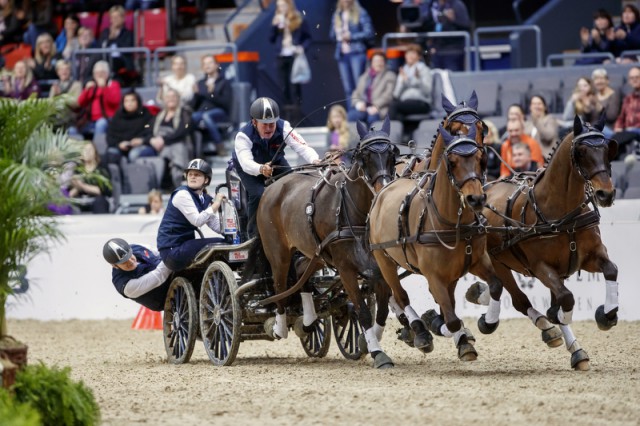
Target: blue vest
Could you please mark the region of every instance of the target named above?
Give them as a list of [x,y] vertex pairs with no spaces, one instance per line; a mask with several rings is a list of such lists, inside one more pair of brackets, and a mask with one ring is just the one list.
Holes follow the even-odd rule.
[[[120,269],[112,268],[112,282],[117,291],[123,296],[127,297],[124,292],[126,284],[131,280],[139,278],[147,274],[156,269],[161,259],[146,248],[141,245],[131,245],[133,254],[136,258],[138,262],[136,269],[129,271],[124,271]],[[163,311],[167,293],[171,280],[171,278],[160,286],[132,300],[154,311]]]
[[[238,131],[246,134],[252,143],[251,151],[255,162],[262,164],[272,161],[272,165],[289,166],[288,162],[284,159],[284,149],[280,151],[275,159],[273,158],[280,146],[284,141],[284,120],[280,119],[276,122],[276,129],[273,136],[268,140],[262,139],[254,126],[250,122]],[[234,164],[237,170],[243,171],[234,149],[232,156]]]
[[197,227],[191,224],[182,213],[173,205],[172,200],[178,190],[187,190],[191,196],[199,212],[205,210],[212,203],[212,197],[207,194],[203,194],[204,198],[204,203],[202,203],[198,195],[191,189],[187,186],[180,186],[173,191],[160,225],[157,238],[157,244],[158,250],[169,249],[181,246],[184,243],[195,238],[194,232],[196,231]]

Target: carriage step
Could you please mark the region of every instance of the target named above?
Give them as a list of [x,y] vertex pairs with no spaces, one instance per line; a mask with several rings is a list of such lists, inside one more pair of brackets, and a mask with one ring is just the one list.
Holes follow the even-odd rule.
[[263,332],[259,334],[243,334],[240,339],[241,341],[254,340],[275,340],[266,334],[266,333]]

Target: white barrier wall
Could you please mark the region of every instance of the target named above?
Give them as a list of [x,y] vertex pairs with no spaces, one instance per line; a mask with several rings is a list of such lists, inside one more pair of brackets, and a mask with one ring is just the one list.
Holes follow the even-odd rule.
[[[51,250],[50,255],[40,255],[28,265],[27,278],[29,282],[29,290],[25,295],[9,298],[8,317],[23,319],[29,318],[42,320],[126,318],[133,318],[138,311],[139,305],[120,296],[111,284],[111,270],[102,257],[102,247],[105,241],[113,237],[122,237],[128,241],[155,246],[155,238],[160,218],[141,215],[85,215],[62,218],[62,229],[67,237],[67,241]],[[640,320],[640,287],[637,282],[639,266],[640,217],[640,200],[619,200],[613,207],[601,210],[602,217],[600,229],[611,259],[619,266],[620,320]],[[605,296],[604,277],[600,274],[583,274],[579,278],[576,274],[567,281],[567,286],[574,294],[576,302],[574,316],[575,320],[592,319],[597,306],[604,303]],[[403,281],[417,312],[421,313],[436,306],[428,292],[424,278],[417,276],[411,276]],[[536,308],[544,313],[549,305],[549,291],[536,280],[518,275],[517,280]],[[477,317],[486,309],[467,303],[464,298],[464,293],[475,278],[468,275],[459,281],[456,292],[457,312],[460,317]],[[502,297],[502,318],[522,316],[511,307],[511,300],[506,290]]]

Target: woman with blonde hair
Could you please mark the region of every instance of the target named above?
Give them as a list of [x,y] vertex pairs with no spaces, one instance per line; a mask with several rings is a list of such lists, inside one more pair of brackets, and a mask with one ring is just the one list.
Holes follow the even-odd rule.
[[501,147],[500,134],[495,124],[489,120],[483,120],[487,128],[487,132],[483,141],[486,147],[487,159],[487,181],[496,180],[500,175],[501,160],[499,154],[501,151]]
[[158,103],[162,104],[162,100],[165,92],[169,89],[173,89],[177,91],[180,96],[181,101],[186,104],[192,100],[194,96],[195,88],[197,83],[196,78],[193,74],[187,72],[187,63],[185,57],[176,54],[171,60],[171,74],[166,76],[159,81],[160,87],[156,99]]
[[351,137],[349,130],[347,116],[347,111],[340,105],[333,105],[329,111],[326,125],[328,130],[327,139],[327,147],[329,152],[341,150],[346,150],[349,148]]
[[[271,43],[275,44],[278,54],[278,66],[282,80],[285,107],[288,105],[300,105],[302,101],[301,98],[301,84],[291,84],[291,77],[294,60],[296,55],[304,54],[311,42],[311,36],[308,26],[301,13],[297,10],[293,0],[277,0],[276,5],[276,11],[272,23],[270,38]],[[295,93],[292,93],[292,88]]]
[[605,128],[602,130],[606,137],[611,137],[613,134],[613,128],[616,120],[620,112],[621,102],[620,92],[618,90],[614,90],[610,85],[608,74],[606,68],[598,68],[593,71],[591,77],[597,98],[605,113]]
[[[30,65],[33,70],[34,78],[39,81],[48,80],[55,80],[58,78],[56,72],[55,67],[57,60],[61,58],[56,49],[53,37],[47,33],[43,33],[38,36],[36,40],[34,55],[34,59],[32,59]],[[41,87],[44,92],[48,92],[52,83],[49,82],[44,84],[41,83]]]
[[6,97],[22,100],[26,99],[34,93],[39,95],[40,89],[37,83],[34,79],[32,71],[24,60],[20,60],[15,63],[13,73],[11,76],[6,74],[3,77],[3,96]]
[[563,115],[563,119],[566,123],[570,123],[571,128],[575,114],[580,116],[583,121],[595,123],[598,119],[602,110],[602,106],[599,102],[593,85],[590,79],[585,76],[578,78],[571,97],[566,103]]
[[164,207],[163,203],[162,194],[159,190],[153,188],[148,194],[148,204],[145,206],[140,208],[138,212],[140,214],[147,214],[162,215],[164,212]]
[[375,36],[371,19],[367,12],[362,8],[356,0],[338,0],[335,13],[332,18],[332,23],[330,31],[330,38],[336,42],[335,58],[338,63],[339,71],[344,90],[347,105],[351,105],[351,96],[356,87],[358,80],[365,70],[367,63],[367,43]]

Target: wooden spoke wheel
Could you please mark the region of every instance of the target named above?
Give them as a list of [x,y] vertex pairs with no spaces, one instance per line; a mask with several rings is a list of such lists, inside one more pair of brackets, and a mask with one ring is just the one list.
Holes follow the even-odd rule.
[[306,353],[310,357],[314,357],[321,358],[327,355],[330,346],[331,336],[330,317],[318,317],[313,330],[303,338],[299,338]]
[[189,361],[193,351],[197,333],[198,321],[197,301],[193,287],[189,281],[182,277],[176,277],[172,282],[169,288],[164,309],[163,332],[165,347],[169,363],[175,364],[181,364]]
[[[332,324],[336,342],[340,351],[344,357],[350,360],[358,360],[366,354],[361,352],[358,345],[358,337],[365,332],[359,323],[357,314],[354,306],[351,302],[347,302],[341,310],[341,315],[332,315]],[[375,322],[375,295],[371,293],[364,296],[365,300],[371,311]]]
[[227,264],[221,261],[215,261],[207,269],[203,277],[200,295],[200,330],[205,349],[210,359],[215,365],[222,366],[230,365],[235,360],[240,342],[242,315],[240,304],[235,295],[237,287],[236,279],[232,270]]

